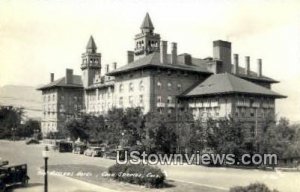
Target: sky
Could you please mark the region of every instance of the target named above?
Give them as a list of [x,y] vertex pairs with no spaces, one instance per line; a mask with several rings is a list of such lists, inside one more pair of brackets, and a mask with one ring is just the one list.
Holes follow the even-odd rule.
[[256,71],[256,58],[263,58],[263,74],[282,82],[273,86],[273,90],[289,97],[276,101],[278,117],[286,117],[293,121],[300,121],[300,68],[300,1],[278,0],[168,0],[161,1],[155,0],[129,0],[125,1],[117,0],[33,0],[20,1],[16,0],[0,0],[0,86],[9,85],[24,85],[37,86],[49,82],[51,72],[55,73],[55,78],[64,76],[66,68],[73,68],[75,74],[80,74],[81,55],[84,51],[90,35],[93,35],[99,51],[102,55],[102,64],[117,62],[119,67],[126,63],[126,52],[134,48],[134,35],[140,32],[139,28],[146,13],[149,13],[155,28],[155,32],[160,34],[163,40],[170,42],[178,42],[178,53],[191,53],[193,57],[204,58],[212,55],[212,41],[220,39],[232,42],[232,53],[239,53],[241,66],[245,65],[244,56],[251,56],[251,70]]

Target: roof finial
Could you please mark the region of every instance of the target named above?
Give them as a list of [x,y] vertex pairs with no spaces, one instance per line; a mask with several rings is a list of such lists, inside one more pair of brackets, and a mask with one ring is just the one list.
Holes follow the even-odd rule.
[[95,43],[92,35],[91,35],[87,45],[86,48],[87,52],[94,53],[96,52],[97,48],[96,44]]

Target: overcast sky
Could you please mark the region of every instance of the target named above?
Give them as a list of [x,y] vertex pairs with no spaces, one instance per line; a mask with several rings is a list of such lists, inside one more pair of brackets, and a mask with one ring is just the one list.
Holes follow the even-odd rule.
[[81,53],[83,53],[90,35],[93,35],[99,50],[102,54],[102,64],[117,62],[119,66],[124,65],[126,60],[126,51],[134,48],[133,36],[140,32],[139,28],[146,13],[148,11],[155,27],[155,32],[160,34],[163,40],[178,42],[178,53],[189,52],[195,57],[203,58],[212,55],[212,41],[219,39],[231,41],[233,52],[240,54],[240,65],[244,66],[244,56],[251,56],[251,69],[256,70],[256,58],[263,58],[263,74],[282,82],[273,86],[274,90],[289,97],[277,102],[277,111],[279,116],[284,116],[294,121],[300,120],[300,23],[300,1],[269,1],[207,0],[157,1],[153,0],[147,1],[138,0],[126,1],[109,0],[105,1],[47,0],[8,1],[2,0],[0,4],[0,86],[10,84],[35,86],[49,82],[49,72],[55,72],[55,78],[63,76],[66,68],[73,68],[76,74],[80,74]]

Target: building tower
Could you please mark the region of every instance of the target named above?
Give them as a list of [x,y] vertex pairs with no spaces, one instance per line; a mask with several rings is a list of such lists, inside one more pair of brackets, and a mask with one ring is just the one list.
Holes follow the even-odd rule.
[[82,60],[81,69],[83,74],[82,79],[83,84],[84,88],[86,88],[93,84],[94,79],[96,75],[101,73],[101,53],[97,53],[97,47],[92,36],[91,36],[86,47],[86,52],[82,54]]
[[140,28],[142,32],[136,35],[135,36],[135,52],[134,50],[135,56],[135,60],[145,56],[151,53],[155,52],[159,52],[160,42],[160,35],[154,33],[154,27],[150,18],[149,14],[147,13]]

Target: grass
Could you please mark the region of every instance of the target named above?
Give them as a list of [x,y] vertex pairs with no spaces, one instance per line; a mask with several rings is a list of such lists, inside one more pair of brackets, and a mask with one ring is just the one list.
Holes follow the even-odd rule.
[[143,186],[135,185],[116,181],[110,178],[107,174],[107,169],[105,168],[92,165],[76,164],[71,164],[67,165],[49,165],[49,174],[55,174],[62,175],[73,178],[77,179],[104,187],[115,190],[123,192],[157,192],[155,191],[164,192],[224,192],[224,191],[213,188],[195,185],[188,183],[175,181],[167,179],[164,188],[156,189],[150,189]]

